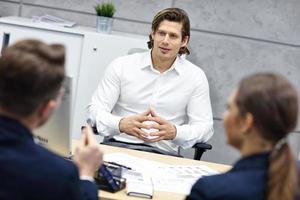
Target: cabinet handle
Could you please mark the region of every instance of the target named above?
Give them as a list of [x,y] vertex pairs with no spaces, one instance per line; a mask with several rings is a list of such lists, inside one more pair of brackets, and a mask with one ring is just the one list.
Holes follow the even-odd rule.
[[9,44],[10,37],[10,33],[8,33],[4,32],[3,35],[2,46],[1,51],[1,55],[2,55],[4,50]]

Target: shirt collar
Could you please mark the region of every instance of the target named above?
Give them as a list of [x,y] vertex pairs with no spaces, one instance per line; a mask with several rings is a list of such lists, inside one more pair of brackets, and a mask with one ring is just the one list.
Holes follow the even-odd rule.
[[[152,63],[151,52],[151,50],[149,50],[149,51],[145,53],[141,61],[140,66],[141,69],[150,68],[150,69],[154,70]],[[177,56],[176,59],[170,69],[167,70],[167,72],[174,70],[178,73],[179,76],[182,72],[182,67],[184,67],[180,64],[184,58],[181,56]]]

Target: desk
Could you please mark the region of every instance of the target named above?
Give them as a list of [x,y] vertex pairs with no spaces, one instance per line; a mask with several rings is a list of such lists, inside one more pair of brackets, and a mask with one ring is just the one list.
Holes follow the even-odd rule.
[[[117,147],[110,146],[106,145],[101,145],[101,148],[104,153],[104,154],[109,153],[113,153],[120,152],[145,159],[151,160],[168,164],[179,165],[205,165],[220,172],[224,172],[230,169],[230,167],[231,166],[212,163],[207,162],[175,157],[145,152],[128,149]],[[116,193],[111,193],[103,191],[99,192],[99,197],[101,197],[101,200],[107,199],[112,200],[122,200],[133,199],[140,200],[143,198],[139,198],[128,196],[126,194],[126,190],[123,190]],[[153,198],[153,199],[158,200],[158,199],[163,200],[182,200],[186,197],[184,196],[186,195],[173,193],[165,192],[154,191]]]
[[[205,165],[217,171],[222,172],[228,171],[231,167],[227,165],[213,163],[188,159],[176,157],[157,154],[139,151],[105,145],[100,145],[102,150],[104,154],[121,152],[134,156],[154,161],[161,162],[166,164],[183,165]],[[99,191],[99,197],[102,200],[141,200],[145,198],[130,197],[126,195],[126,191],[125,189],[115,193],[111,193],[104,191]],[[181,200],[185,199],[185,195],[181,194],[171,193],[166,192],[154,191],[153,200]],[[74,140],[73,144],[77,142]]]

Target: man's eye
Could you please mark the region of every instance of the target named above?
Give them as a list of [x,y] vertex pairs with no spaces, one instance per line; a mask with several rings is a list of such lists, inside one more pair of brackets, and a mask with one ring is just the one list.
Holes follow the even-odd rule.
[[177,35],[173,34],[172,35],[171,33],[170,38],[175,39],[179,38],[178,37]]
[[157,33],[161,36],[165,36],[165,33],[163,32],[159,32]]

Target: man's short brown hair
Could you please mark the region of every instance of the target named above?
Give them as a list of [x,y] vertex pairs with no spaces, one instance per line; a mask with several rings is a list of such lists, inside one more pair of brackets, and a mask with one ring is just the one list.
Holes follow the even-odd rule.
[[22,117],[32,114],[38,107],[40,105],[48,100],[56,98],[63,82],[65,73],[64,65],[65,61],[65,50],[63,45],[57,44],[48,45],[38,40],[22,40],[5,49],[1,58],[0,59],[0,106],[7,111]]
[[[182,24],[182,31],[181,29],[182,37],[182,41],[187,35],[190,39],[190,23],[189,18],[186,12],[183,10],[179,8],[166,8],[166,9],[159,11],[154,17],[152,22],[152,26],[151,28],[154,33],[156,32],[159,26],[162,21],[167,20],[173,22],[177,22]],[[181,47],[178,53],[179,55],[186,54],[190,54],[189,50],[188,49],[186,45],[185,47]],[[149,36],[149,41],[147,42],[149,50],[153,48],[153,40],[151,34]]]

